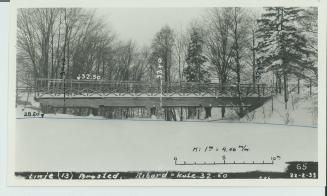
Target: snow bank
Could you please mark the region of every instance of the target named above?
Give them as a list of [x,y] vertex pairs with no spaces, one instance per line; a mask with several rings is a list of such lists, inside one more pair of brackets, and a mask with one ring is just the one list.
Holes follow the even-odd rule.
[[299,94],[294,91],[290,92],[288,101],[287,105],[287,109],[285,109],[284,96],[281,94],[275,96],[261,107],[249,113],[241,119],[241,122],[270,123],[281,124],[295,125],[308,126],[317,126],[318,112],[318,97],[317,88],[312,88],[312,93],[310,96],[310,90],[306,87],[302,87]]
[[20,93],[18,97],[17,98],[18,101],[23,102],[24,106],[28,106],[26,107],[32,106],[36,108],[39,108],[40,107],[40,103],[36,101],[35,102],[34,95],[33,93]]

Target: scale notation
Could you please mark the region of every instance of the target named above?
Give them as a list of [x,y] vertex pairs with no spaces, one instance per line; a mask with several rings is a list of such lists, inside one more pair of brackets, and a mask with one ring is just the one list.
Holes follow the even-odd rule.
[[178,161],[177,157],[174,157],[174,164],[177,165],[271,165],[275,164],[275,161],[282,159],[280,158],[282,157],[278,156],[271,157],[271,161],[251,161],[253,162],[245,161],[238,162],[236,161],[226,161],[226,157],[223,156],[223,161],[219,161],[207,162],[206,161],[202,162],[192,161],[194,162],[189,162],[185,161],[179,162]]

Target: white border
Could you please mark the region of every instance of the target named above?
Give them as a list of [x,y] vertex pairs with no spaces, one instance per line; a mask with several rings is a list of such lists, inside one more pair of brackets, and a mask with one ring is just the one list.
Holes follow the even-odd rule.
[[[77,0],[66,1],[62,0],[49,0],[45,1],[39,0],[12,0],[11,5],[9,44],[9,72],[8,127],[8,166],[7,181],[9,186],[324,186],[326,178],[325,174],[326,152],[326,94],[326,16],[325,11],[326,5],[325,1],[311,0],[313,1],[301,0],[284,1],[282,0],[243,0],[238,1],[234,0],[218,0],[214,1],[206,0],[168,0],[164,1],[156,0],[105,0],[91,0],[87,1]],[[229,6],[248,7],[281,6],[297,6],[301,7],[314,6],[319,6],[319,40],[318,45],[319,49],[318,70],[319,75],[318,116],[318,145],[319,179],[272,179],[268,180],[256,179],[249,179],[245,180],[239,179],[211,180],[120,180],[114,181],[108,180],[86,181],[58,180],[49,180],[37,181],[17,179],[14,175],[15,133],[15,93],[16,53],[16,8],[39,7],[97,7],[105,7],[225,7]]]

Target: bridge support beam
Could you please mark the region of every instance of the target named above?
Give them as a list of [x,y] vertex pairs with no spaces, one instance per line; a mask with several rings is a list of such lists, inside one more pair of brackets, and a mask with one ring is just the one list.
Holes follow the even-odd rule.
[[156,111],[156,107],[154,106],[155,107],[151,107],[150,110],[150,116],[154,116],[153,115],[155,116],[157,112]]
[[225,107],[221,107],[221,116],[223,120],[225,116]]
[[[179,121],[183,121],[187,119],[207,119],[212,117],[212,109],[215,108],[214,117],[216,119],[224,119],[225,117],[226,108],[234,108],[234,110],[240,107],[239,99],[236,97],[164,97],[163,102],[163,108],[159,107],[159,97],[108,97],[100,98],[67,98],[64,106],[62,98],[38,98],[35,100],[40,102],[42,112],[47,113],[59,113],[63,112],[63,107],[67,108],[67,113],[74,115],[79,115],[83,116],[91,114],[98,116],[103,116],[107,118],[147,118],[151,118],[153,115],[160,119]],[[242,106],[244,111],[244,115],[250,111],[258,107],[271,98],[272,97],[244,97],[242,100]],[[215,114],[221,112],[221,117]]]
[[211,113],[212,107],[205,107],[205,119],[211,118]]

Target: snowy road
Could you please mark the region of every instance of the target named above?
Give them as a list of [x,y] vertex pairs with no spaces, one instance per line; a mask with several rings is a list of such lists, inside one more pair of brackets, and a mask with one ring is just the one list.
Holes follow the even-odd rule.
[[[285,165],[281,162],[290,161],[317,161],[317,128],[276,125],[237,123],[193,122],[185,122],[114,120],[61,119],[16,119],[16,171],[122,171],[149,170],[227,171],[237,171],[252,170],[283,171]],[[226,156],[226,161],[234,161],[238,162],[245,161],[270,161],[271,156],[281,155],[281,161],[277,161],[272,165],[265,165],[261,166],[255,165],[234,165],[196,166],[175,166],[174,157],[178,157],[178,162],[189,161],[222,161],[222,156]],[[223,152],[222,147],[237,147],[235,152]],[[212,146],[220,149],[204,152],[206,146]],[[245,145],[250,149],[247,151],[241,151],[238,145]],[[201,147],[200,152],[194,152],[194,147]]]

